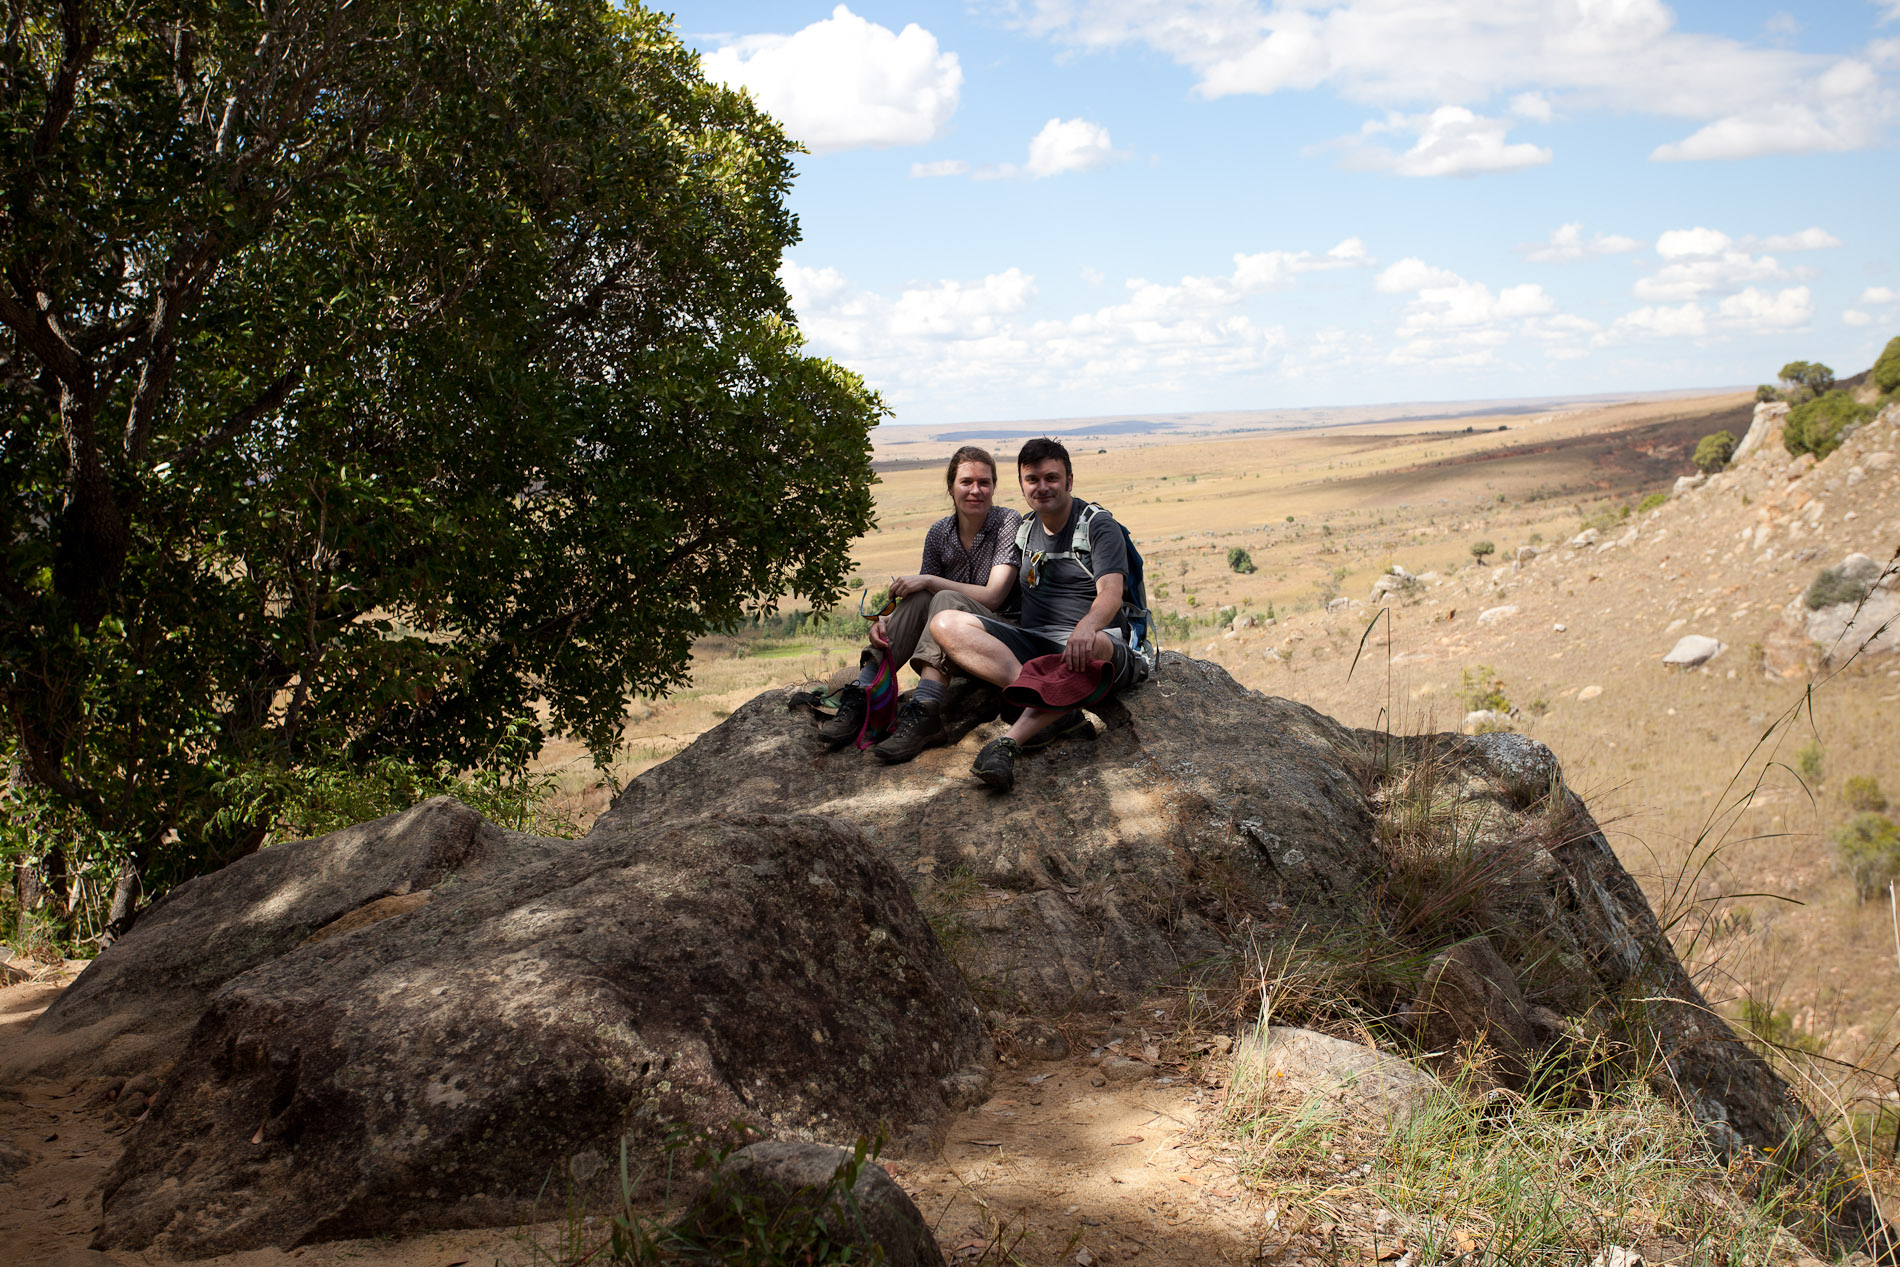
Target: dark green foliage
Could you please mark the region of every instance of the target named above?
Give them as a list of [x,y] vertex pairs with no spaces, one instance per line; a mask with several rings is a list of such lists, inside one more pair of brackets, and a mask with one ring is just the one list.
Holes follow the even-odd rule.
[[1835,381],[1833,371],[1826,364],[1795,361],[1785,364],[1778,373],[1778,377],[1791,391],[1805,393],[1805,396],[1816,396],[1828,391]]
[[1871,380],[1882,395],[1890,395],[1900,390],[1900,336],[1896,336],[1888,342],[1870,371]]
[[[867,431],[882,407],[853,374],[804,354],[777,271],[797,224],[785,204],[795,146],[745,96],[708,84],[664,18],[591,0],[439,0],[342,6],[20,1],[0,49],[0,207],[0,406],[6,525],[0,552],[0,677],[17,788],[4,813],[50,877],[94,866],[56,842],[87,841],[154,890],[258,847],[283,803],[224,790],[290,788],[308,772],[394,759],[424,771],[479,766],[513,737],[568,733],[602,753],[614,743],[627,697],[683,682],[693,640],[793,591],[827,606],[850,572],[848,543],[871,523]],[[21,824],[48,814],[85,827],[78,835],[29,834]]]
[[1637,513],[1646,513],[1668,503],[1668,495],[1661,492],[1646,495],[1636,507]]
[[1725,468],[1733,457],[1738,439],[1726,429],[1700,438],[1692,459],[1697,469],[1706,474],[1712,474]]
[[1780,399],[1780,393],[1773,385],[1763,384],[1757,387],[1755,399],[1759,403],[1776,401]]
[[1811,611],[1842,603],[1859,603],[1872,588],[1869,584],[1849,578],[1840,568],[1827,568],[1817,574],[1803,596],[1804,603]]
[[1488,540],[1482,540],[1471,543],[1469,547],[1470,554],[1482,564],[1487,557],[1495,552],[1496,548],[1494,543]]
[[1248,551],[1242,547],[1235,546],[1230,548],[1227,555],[1227,563],[1231,571],[1240,574],[1251,574],[1256,571],[1256,567],[1252,560]]
[[1837,853],[1843,868],[1853,881],[1858,898],[1864,902],[1883,894],[1890,883],[1900,879],[1900,830],[1891,819],[1876,813],[1864,812],[1858,814],[1837,833],[1835,840]]
[[1793,456],[1808,452],[1822,459],[1838,448],[1847,427],[1866,421],[1875,411],[1871,406],[1860,404],[1847,392],[1838,390],[1825,393],[1791,408],[1783,432],[1784,447]]

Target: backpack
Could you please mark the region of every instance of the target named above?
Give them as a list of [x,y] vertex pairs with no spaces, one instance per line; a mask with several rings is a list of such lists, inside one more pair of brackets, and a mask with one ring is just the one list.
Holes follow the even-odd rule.
[[[1126,525],[1111,518],[1111,523],[1121,532],[1129,565],[1120,618],[1129,628],[1128,644],[1139,665],[1136,681],[1145,679],[1155,670],[1159,649],[1153,634],[1153,622],[1146,599],[1144,562]],[[1045,553],[1045,559],[1074,558],[1093,575],[1090,527],[1096,515],[1106,513],[1105,508],[1093,502],[1084,502],[1081,514],[1075,526],[1070,551]],[[1033,511],[1022,518],[1016,537],[1018,554],[1026,553],[1033,526],[1038,521]]]

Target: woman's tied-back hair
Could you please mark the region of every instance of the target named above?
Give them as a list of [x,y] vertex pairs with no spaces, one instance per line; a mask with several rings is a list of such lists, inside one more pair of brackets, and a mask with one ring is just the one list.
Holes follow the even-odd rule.
[[957,449],[951,457],[946,469],[946,491],[953,491],[958,471],[961,465],[967,462],[976,462],[987,466],[990,470],[993,485],[996,481],[997,471],[996,463],[992,455],[986,450],[977,446],[967,445]]
[[1066,477],[1071,478],[1073,474],[1070,455],[1066,447],[1052,437],[1038,437],[1025,443],[1019,453],[1017,460],[1018,468],[1039,464],[1051,459],[1059,459],[1062,463]]

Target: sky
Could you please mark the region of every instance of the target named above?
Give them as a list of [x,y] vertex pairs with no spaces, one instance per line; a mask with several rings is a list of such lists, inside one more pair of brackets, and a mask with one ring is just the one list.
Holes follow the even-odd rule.
[[747,89],[806,147],[790,199],[803,233],[781,269],[809,349],[862,373],[902,425],[1582,394],[1757,384],[1790,359],[1823,360],[1843,376],[1867,367],[1900,323],[1900,0],[1663,4],[1649,0],[943,0],[933,3],[684,0],[664,6],[710,78]]

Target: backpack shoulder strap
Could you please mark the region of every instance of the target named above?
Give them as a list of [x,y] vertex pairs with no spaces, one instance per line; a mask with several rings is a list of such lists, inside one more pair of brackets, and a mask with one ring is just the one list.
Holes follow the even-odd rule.
[[1015,544],[1019,553],[1026,552],[1034,521],[1034,511],[1029,515],[1021,517],[1015,537]]
[[1092,551],[1090,536],[1092,521],[1103,508],[1092,502],[1085,502],[1072,537],[1071,550],[1077,558],[1092,574],[1093,570],[1089,562]]

